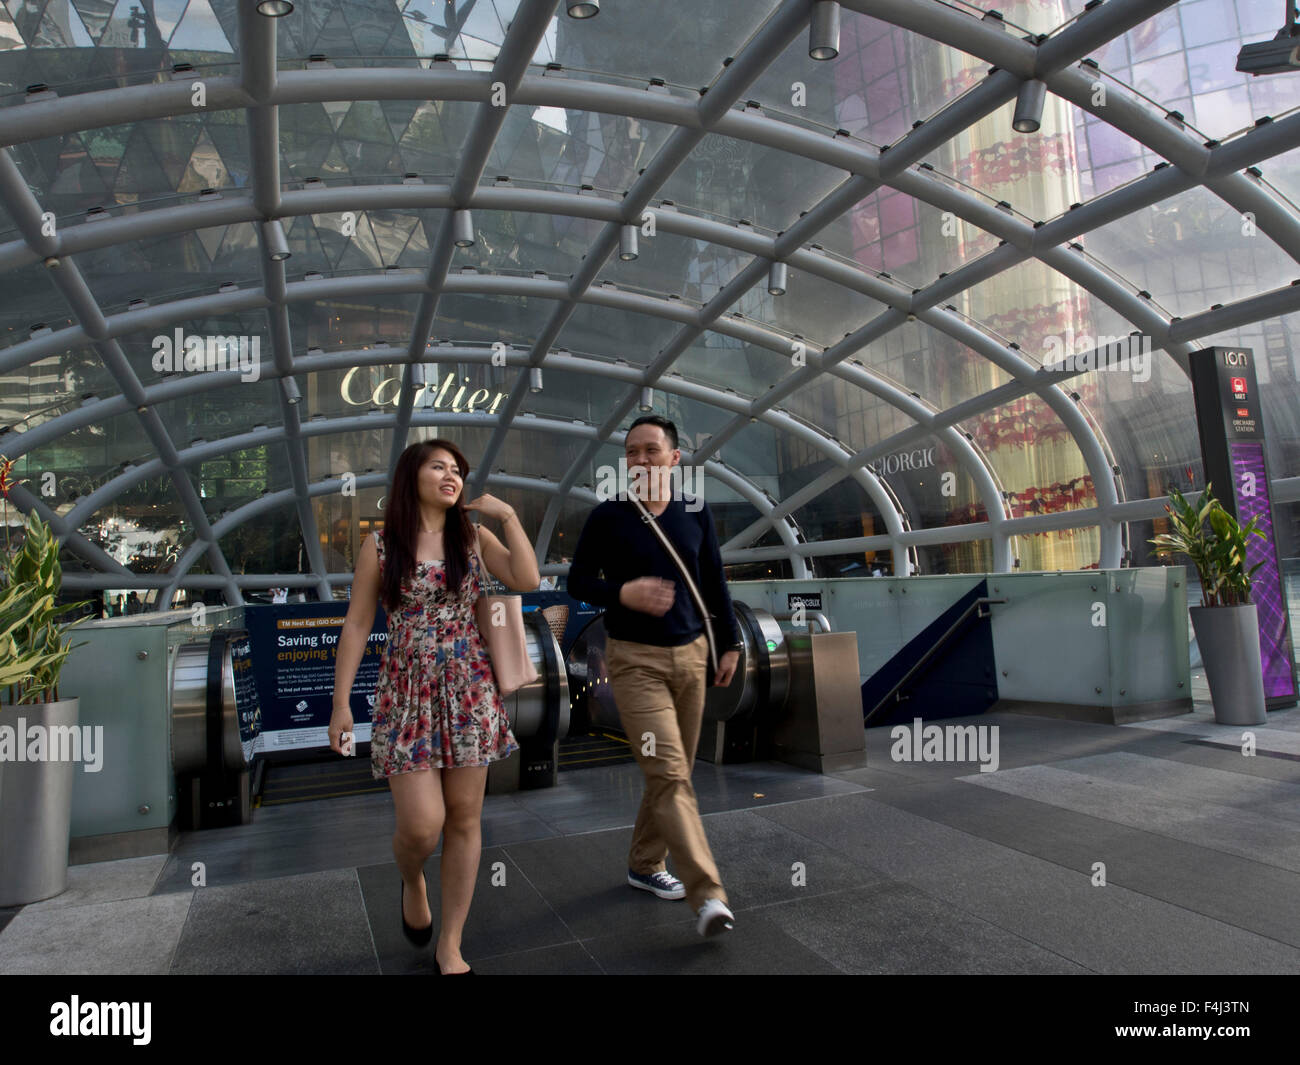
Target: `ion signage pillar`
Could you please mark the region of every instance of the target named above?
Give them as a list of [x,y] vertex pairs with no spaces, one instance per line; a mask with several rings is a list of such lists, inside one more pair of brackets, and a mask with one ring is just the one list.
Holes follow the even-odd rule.
[[1297,704],[1296,672],[1285,593],[1274,535],[1262,411],[1252,350],[1215,346],[1191,354],[1190,365],[1205,474],[1217,499],[1244,525],[1254,516],[1265,538],[1250,537],[1246,567],[1263,562],[1252,583],[1251,602],[1257,605],[1266,706],[1269,710]]

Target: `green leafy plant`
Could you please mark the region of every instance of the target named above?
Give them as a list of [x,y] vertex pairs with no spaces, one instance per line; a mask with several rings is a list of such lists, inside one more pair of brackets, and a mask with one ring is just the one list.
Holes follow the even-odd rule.
[[1170,518],[1170,531],[1148,541],[1160,552],[1186,556],[1197,570],[1201,585],[1203,607],[1249,605],[1252,578],[1263,562],[1246,569],[1248,538],[1253,535],[1263,538],[1265,534],[1257,528],[1258,516],[1242,527],[1212,494],[1211,486],[1208,482],[1196,505],[1191,504],[1177,488],[1170,488],[1170,503],[1164,507]]
[[85,605],[90,601],[56,605],[62,581],[58,542],[49,526],[34,513],[27,516],[23,544],[4,558],[0,571],[0,690],[7,689],[11,706],[58,700],[58,679],[64,663],[74,646],[66,634],[73,624],[60,623],[59,616]]

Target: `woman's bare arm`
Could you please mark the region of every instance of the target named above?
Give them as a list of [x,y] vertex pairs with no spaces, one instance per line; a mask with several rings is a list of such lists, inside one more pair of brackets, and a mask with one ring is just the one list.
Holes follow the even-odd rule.
[[515,591],[533,591],[540,585],[540,574],[533,546],[529,540],[517,515],[512,513],[503,526],[506,541],[505,545],[489,530],[480,526],[479,531],[481,555],[488,570],[504,584]]
[[369,536],[362,545],[355,570],[349,606],[342,628],[336,654],[335,682],[332,705],[335,711],[350,710],[350,694],[372,628],[381,593],[379,562],[373,536]]

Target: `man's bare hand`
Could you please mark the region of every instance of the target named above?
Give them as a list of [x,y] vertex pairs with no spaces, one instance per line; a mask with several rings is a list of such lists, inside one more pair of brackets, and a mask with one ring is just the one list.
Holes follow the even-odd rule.
[[719,660],[713,686],[729,686],[739,663],[739,651],[732,650],[724,653]]
[[675,600],[676,586],[674,582],[659,577],[644,577],[622,584],[619,593],[619,602],[629,609],[659,617],[667,613],[672,607]]

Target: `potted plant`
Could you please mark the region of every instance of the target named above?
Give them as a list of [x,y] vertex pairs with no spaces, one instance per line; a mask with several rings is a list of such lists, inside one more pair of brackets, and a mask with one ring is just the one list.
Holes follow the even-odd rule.
[[[0,906],[24,904],[57,895],[66,889],[74,762],[67,756],[78,748],[70,742],[78,725],[79,699],[59,699],[58,682],[61,669],[73,647],[66,636],[69,626],[58,621],[59,616],[84,604],[56,605],[61,583],[58,543],[48,525],[33,513],[27,516],[22,544],[6,553],[0,564]],[[0,457],[1,483],[7,498],[9,465]]]
[[1262,562],[1246,569],[1248,537],[1263,536],[1254,517],[1243,527],[1213,496],[1208,482],[1195,507],[1175,487],[1170,490],[1170,503],[1165,506],[1172,530],[1149,541],[1161,552],[1185,555],[1197,569],[1202,589],[1202,605],[1190,611],[1209,686],[1216,720],[1219,724],[1256,725],[1266,721],[1257,612],[1250,600],[1251,580]]

